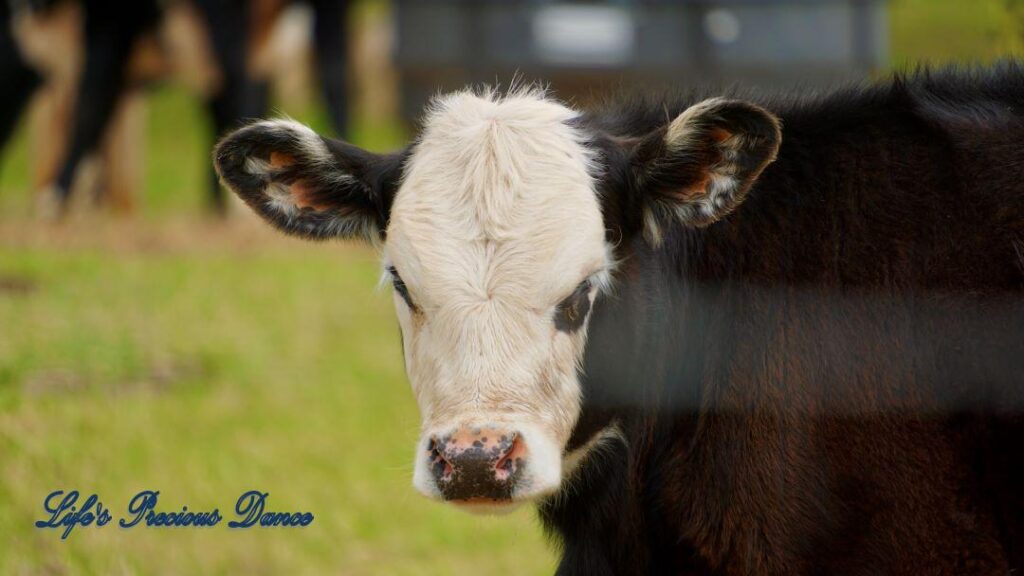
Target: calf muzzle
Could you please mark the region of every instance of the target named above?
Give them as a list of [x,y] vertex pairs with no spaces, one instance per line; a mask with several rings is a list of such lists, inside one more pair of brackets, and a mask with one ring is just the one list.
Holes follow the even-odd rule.
[[526,464],[527,446],[519,433],[503,429],[478,427],[474,428],[461,428],[448,435],[433,436],[428,447],[431,471],[441,494],[446,501],[466,502],[512,501],[516,485]]

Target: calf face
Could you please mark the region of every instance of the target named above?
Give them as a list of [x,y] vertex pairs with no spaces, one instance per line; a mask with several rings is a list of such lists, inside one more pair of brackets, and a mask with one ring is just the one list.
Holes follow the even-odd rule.
[[[660,243],[666,226],[710,224],[736,207],[762,168],[773,159],[779,143],[778,123],[769,113],[748,104],[714,99],[696,105],[654,133],[633,139],[591,132],[576,112],[533,91],[503,96],[462,92],[437,99],[427,113],[422,134],[412,147],[391,155],[371,154],[345,143],[325,139],[291,120],[258,122],[229,135],[216,147],[215,162],[223,181],[269,222],[287,232],[310,238],[357,237],[380,245],[402,331],[406,368],[422,414],[422,435],[416,449],[414,484],[424,494],[472,508],[492,510],[553,493],[593,442],[572,453],[565,450],[584,401],[579,372],[587,335],[588,317],[597,297],[611,285],[615,261],[609,233],[610,222],[638,221],[649,243]],[[629,175],[609,192],[641,200],[612,203],[598,193],[598,179],[612,173]],[[636,214],[607,214],[615,210],[636,210]]]

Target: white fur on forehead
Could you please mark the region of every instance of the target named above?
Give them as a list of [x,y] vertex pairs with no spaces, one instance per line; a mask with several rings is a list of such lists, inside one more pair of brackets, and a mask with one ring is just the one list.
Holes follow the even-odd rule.
[[[472,227],[458,230],[466,235],[496,239],[526,230],[520,226],[538,204],[543,204],[555,211],[551,216],[569,218],[570,214],[557,214],[561,203],[548,202],[551,194],[591,190],[592,154],[585,144],[582,132],[570,124],[580,113],[546,96],[542,90],[526,89],[503,95],[493,91],[478,93],[463,91],[436,98],[427,112],[421,137],[409,164],[407,174],[408,185],[424,204],[444,194],[464,209],[473,211]],[[449,197],[452,190],[458,190],[458,196]]]

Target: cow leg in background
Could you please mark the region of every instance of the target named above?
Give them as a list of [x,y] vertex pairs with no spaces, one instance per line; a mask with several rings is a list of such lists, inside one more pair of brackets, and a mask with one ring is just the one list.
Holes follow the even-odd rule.
[[85,62],[76,95],[69,143],[55,183],[54,191],[59,211],[65,210],[77,168],[85,156],[95,151],[109,124],[125,84],[128,59],[135,41],[148,29],[155,25],[159,17],[159,8],[154,0],[141,0],[114,6],[102,0],[85,0],[82,4],[84,12]]
[[[214,127],[215,137],[218,138],[247,119],[256,118],[262,115],[268,106],[269,89],[266,83],[255,81],[248,72],[248,60],[252,14],[251,3],[243,0],[196,0],[195,4],[205,21],[222,80],[219,90],[207,103],[211,113]],[[216,174],[211,167],[209,175],[211,207],[222,215],[226,210],[225,198]]]
[[336,133],[340,137],[347,137],[349,128],[348,107],[348,45],[349,3],[345,0],[311,0],[315,12],[314,27],[314,37],[317,67],[325,101]]
[[124,93],[114,113],[102,147],[103,170],[103,188],[106,200],[115,212],[123,214],[131,213],[135,209],[136,197],[135,191],[141,188],[144,175],[144,149],[139,144],[145,140],[145,101],[141,90],[129,90]]
[[4,88],[0,93],[0,149],[6,144],[30,97],[35,91],[41,80],[38,74],[28,66],[20,54],[12,34],[12,15],[7,2],[0,2],[0,78],[4,79]]

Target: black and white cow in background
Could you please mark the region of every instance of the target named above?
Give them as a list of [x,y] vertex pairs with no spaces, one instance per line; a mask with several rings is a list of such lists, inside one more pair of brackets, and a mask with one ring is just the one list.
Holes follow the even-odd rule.
[[[67,143],[45,200],[50,216],[62,217],[68,209],[72,185],[85,158],[97,151],[112,122],[119,102],[132,87],[129,71],[134,50],[142,37],[155,32],[164,16],[165,1],[147,0],[116,2],[109,0],[78,0],[82,15],[82,67],[76,83],[74,106],[65,136]],[[241,125],[245,119],[260,116],[269,106],[269,85],[249,70],[255,42],[254,30],[271,27],[289,0],[271,0],[262,3],[251,0],[189,0],[199,17],[200,33],[208,38],[219,80],[217,89],[206,98],[215,135],[219,136]],[[318,74],[335,132],[343,135],[348,129],[347,33],[349,0],[305,0],[315,13],[313,32]],[[7,141],[42,78],[25,59],[12,32],[17,18],[33,14],[45,15],[61,4],[61,0],[28,0],[8,4],[9,0],[0,0],[0,77],[8,82],[0,98],[0,148]],[[223,214],[227,207],[215,175],[211,174],[210,207]],[[74,54],[59,54],[59,58],[72,59]]]
[[414,485],[422,494],[472,510],[499,511],[531,500],[564,546],[559,574],[1007,574],[1024,564],[1024,70],[1010,63],[990,71],[922,73],[812,98],[683,97],[615,104],[595,113],[574,110],[539,91],[461,92],[436,99],[414,144],[394,154],[373,154],[286,120],[259,121],[226,137],[214,153],[223,181],[269,222],[286,232],[313,239],[358,238],[378,245],[394,289],[408,375],[422,414],[422,435],[416,447]]

